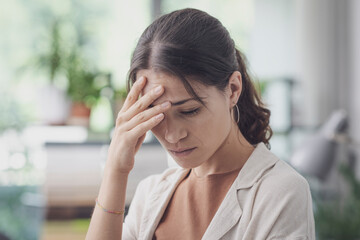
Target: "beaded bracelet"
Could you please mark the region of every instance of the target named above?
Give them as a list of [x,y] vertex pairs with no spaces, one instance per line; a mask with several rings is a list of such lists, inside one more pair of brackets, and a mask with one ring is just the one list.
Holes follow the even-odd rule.
[[113,211],[105,209],[98,201],[98,198],[96,198],[96,203],[103,211],[108,213],[115,214],[119,215],[124,214],[125,210],[119,211]]

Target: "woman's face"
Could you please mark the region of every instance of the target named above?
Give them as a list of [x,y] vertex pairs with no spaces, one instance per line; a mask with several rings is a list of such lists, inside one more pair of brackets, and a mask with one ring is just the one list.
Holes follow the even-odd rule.
[[162,122],[152,129],[152,131],[162,145],[171,155],[176,162],[183,168],[191,168],[198,167],[212,157],[222,145],[229,134],[231,127],[232,121],[230,113],[231,104],[226,92],[222,93],[214,87],[206,86],[196,82],[191,83],[192,87],[205,104],[205,106],[194,99],[187,91],[179,78],[158,71],[150,70],[140,70],[137,74],[138,77],[143,76],[147,77],[147,83],[141,94],[145,94],[156,86],[161,85],[165,88],[164,94],[155,101],[152,105],[156,105],[168,101],[172,104],[171,108],[164,113],[165,117]]

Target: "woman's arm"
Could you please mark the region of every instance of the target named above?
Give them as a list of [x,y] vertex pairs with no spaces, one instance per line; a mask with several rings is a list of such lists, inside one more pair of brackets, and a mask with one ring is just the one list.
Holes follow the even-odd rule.
[[[108,156],[98,197],[98,203],[104,208],[110,211],[123,211],[125,206],[125,199],[128,176],[134,165],[135,154],[139,149],[144,139],[147,132],[161,122],[164,117],[163,112],[170,108],[170,103],[163,104],[148,108],[157,98],[163,94],[164,88],[159,86],[143,96],[139,99],[140,94],[146,83],[146,79],[142,76],[134,85],[128,95],[123,106],[118,115],[114,132],[108,152]],[[122,235],[123,221],[123,214],[116,214],[105,211],[98,206],[95,207],[86,238],[88,240],[93,240],[121,239]]]
[[[109,210],[115,211],[119,211],[125,209],[125,199],[128,174],[114,171],[110,169],[105,168],[104,172],[104,176],[101,185],[98,197],[98,202],[105,208]],[[121,239],[124,216],[123,214],[113,214],[105,212],[99,207],[95,206],[88,231],[86,237],[87,240],[96,239]]]

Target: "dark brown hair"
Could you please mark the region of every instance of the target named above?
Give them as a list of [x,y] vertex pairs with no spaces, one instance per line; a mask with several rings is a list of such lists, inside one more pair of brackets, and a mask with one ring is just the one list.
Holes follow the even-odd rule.
[[[209,86],[215,86],[218,90],[223,91],[227,87],[230,77],[234,71],[240,71],[242,78],[242,92],[237,103],[240,114],[240,119],[238,126],[241,132],[247,140],[252,144],[263,142],[270,148],[269,141],[272,135],[272,131],[269,125],[270,112],[264,105],[255,89],[247,70],[245,58],[240,51],[236,49],[234,42],[225,27],[221,24],[219,20],[200,10],[192,9],[186,9],[178,10],[162,16],[157,19],[149,26],[145,30],[141,36],[135,49],[132,58],[129,72],[128,87],[136,81],[138,70],[154,68],[180,78],[189,94],[196,98],[199,102],[203,103],[191,86],[189,82],[190,78]],[[233,112],[237,115],[236,111]]]

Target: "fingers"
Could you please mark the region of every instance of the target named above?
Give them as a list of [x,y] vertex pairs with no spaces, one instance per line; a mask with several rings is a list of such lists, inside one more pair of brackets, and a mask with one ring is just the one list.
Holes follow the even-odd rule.
[[123,126],[124,130],[128,131],[134,128],[136,128],[136,126],[156,116],[157,115],[161,114],[168,110],[171,106],[170,101],[169,103],[168,101],[161,104],[155,106],[151,108],[139,113],[130,120],[126,122]]
[[135,83],[131,89],[128,94],[121,110],[120,111],[120,112],[124,112],[127,110],[137,101],[142,90],[145,85],[146,81],[146,78],[144,77],[140,77]]
[[[131,144],[139,145],[139,140],[143,137],[146,132],[150,130],[158,124],[164,119],[164,114],[160,113],[141,123],[137,125],[132,129],[125,132],[122,128],[117,130],[120,132],[123,132],[124,136],[126,135],[125,141],[122,142],[128,142],[125,144],[128,144],[133,145]],[[135,146],[136,149],[140,146]]]
[[168,110],[171,106],[171,103],[168,101],[150,108],[147,107],[151,104],[164,93],[164,86],[158,86],[147,93],[143,96],[139,98],[140,95],[146,83],[145,77],[141,77],[138,81],[136,81],[129,93],[122,108],[119,113],[116,121],[117,131],[127,137],[125,137],[129,143],[133,143],[137,146],[141,141],[139,141],[146,132],[150,130],[162,121],[164,117],[164,112]]
[[139,124],[129,132],[133,137],[138,138],[138,136],[140,136],[144,134],[149,130],[150,130],[161,122],[164,118],[164,114],[162,113],[161,113],[157,115],[140,124]]
[[137,152],[145,139],[146,135],[146,133],[142,135],[138,140],[135,147],[135,152]]
[[165,89],[161,86],[158,86],[154,89],[153,89],[148,93],[143,96],[131,106],[129,108],[126,112],[123,113],[123,116],[124,120],[129,120],[136,116],[138,114],[146,110],[149,106],[151,104],[159,97],[163,94],[164,90]]

